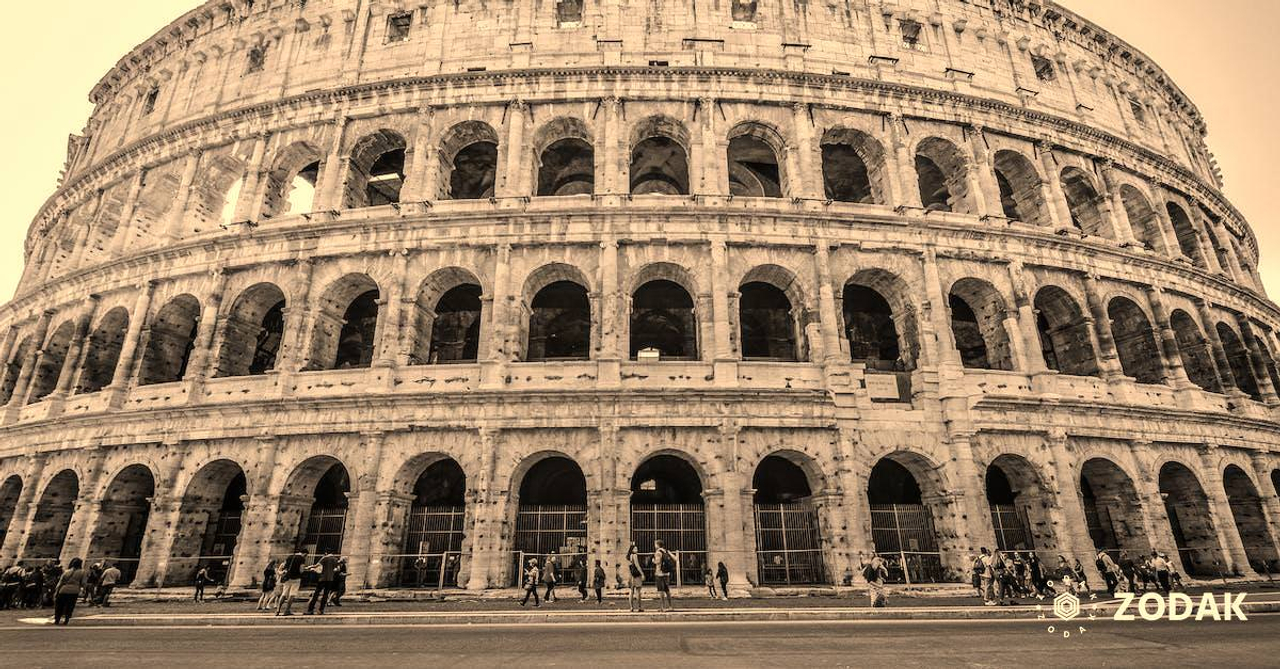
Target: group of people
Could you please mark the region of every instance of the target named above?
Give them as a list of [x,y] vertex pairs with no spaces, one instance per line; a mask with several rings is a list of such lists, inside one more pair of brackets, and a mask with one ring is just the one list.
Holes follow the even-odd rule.
[[327,606],[342,607],[341,598],[345,595],[348,566],[347,558],[327,552],[314,563],[309,565],[306,554],[299,550],[282,560],[272,560],[264,567],[260,596],[256,606],[258,611],[274,611],[276,616],[291,616],[293,603],[300,590],[304,574],[315,574],[315,585],[304,615],[324,614]]
[[[520,603],[524,607],[532,597],[535,607],[557,601],[556,587],[567,577],[577,584],[581,602],[589,602],[593,589],[595,601],[602,604],[607,575],[600,559],[594,560],[594,567],[588,570],[585,559],[574,560],[568,568],[562,567],[562,556],[552,552],[540,563],[537,558],[530,558],[524,566],[521,579],[524,596]],[[660,612],[674,611],[671,590],[678,572],[676,555],[664,546],[662,540],[656,540],[650,562],[657,591]],[[628,603],[631,612],[643,612],[643,589],[646,579],[644,558],[633,541],[625,556],[626,576],[618,579],[628,589]],[[703,571],[704,582],[711,597],[728,599],[727,585],[729,578],[727,567],[721,561],[714,573],[708,568]],[[538,592],[540,588],[546,588],[540,601]],[[720,593],[715,590],[718,582]]]
[[81,558],[73,558],[65,569],[55,560],[51,559],[39,566],[19,562],[0,573],[0,609],[22,608],[33,609],[53,606],[55,611],[55,623],[69,623],[76,604],[80,602],[95,606],[110,607],[111,594],[122,579],[122,572],[113,562],[102,560],[85,569]]
[[[1035,552],[988,551],[984,546],[973,559],[971,571],[972,585],[988,607],[1016,602],[1017,598],[1037,598],[1054,597],[1058,592],[1091,593],[1091,588],[1081,560],[1068,561],[1066,556],[1058,554],[1056,567],[1047,571]],[[1139,592],[1158,589],[1166,594],[1174,587],[1181,585],[1181,578],[1166,555],[1153,550],[1150,555],[1135,560],[1123,550],[1115,560],[1105,551],[1099,551],[1095,558],[1095,565],[1109,595],[1113,596],[1118,592]]]

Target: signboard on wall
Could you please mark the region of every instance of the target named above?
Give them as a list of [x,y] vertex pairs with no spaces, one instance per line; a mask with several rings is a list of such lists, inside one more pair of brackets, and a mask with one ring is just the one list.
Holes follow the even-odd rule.
[[870,398],[874,400],[891,400],[896,401],[900,399],[897,376],[893,374],[881,374],[867,373],[864,378],[867,391]]

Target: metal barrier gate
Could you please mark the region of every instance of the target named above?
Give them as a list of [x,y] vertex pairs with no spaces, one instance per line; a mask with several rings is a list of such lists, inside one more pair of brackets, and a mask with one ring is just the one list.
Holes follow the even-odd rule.
[[889,581],[906,583],[935,582],[943,581],[945,575],[943,570],[931,513],[924,505],[904,504],[874,505],[870,507],[872,536],[876,553],[888,561]]
[[763,585],[808,585],[826,583],[819,522],[816,509],[805,503],[755,504],[756,552],[759,583]]
[[347,509],[312,509],[307,521],[306,529],[300,542],[300,546],[306,549],[309,554],[322,555],[327,553],[340,554],[342,548]]
[[587,532],[587,510],[585,505],[538,505],[520,507],[517,514],[513,546],[514,583],[519,584],[525,565],[521,563],[521,554],[544,556],[549,554],[578,553],[586,546]]
[[1025,514],[1024,509],[1011,505],[990,504],[990,511],[998,549],[1005,552],[1020,552],[1034,550],[1034,543]]
[[457,585],[457,574],[460,563],[460,554],[465,533],[465,507],[412,507],[407,520],[403,554],[391,557],[399,562],[394,572],[398,575],[398,584],[403,587],[452,587]]
[[[679,556],[679,578],[675,583],[687,585],[701,585],[703,581],[703,572],[706,567],[706,537],[705,510],[702,504],[632,504],[631,509],[631,532],[638,549],[643,553],[652,553],[655,540],[662,540],[666,548]],[[652,578],[652,566],[645,563],[646,578]]]

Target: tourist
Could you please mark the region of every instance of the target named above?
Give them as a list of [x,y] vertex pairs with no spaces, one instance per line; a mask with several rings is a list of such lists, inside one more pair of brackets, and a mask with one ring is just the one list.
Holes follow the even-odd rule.
[[542,580],[546,587],[543,600],[548,603],[556,602],[555,589],[558,579],[556,554],[554,550],[546,557],[542,572]]
[[1162,592],[1167,595],[1171,592],[1170,570],[1170,566],[1166,557],[1162,554],[1152,551],[1151,556],[1151,562],[1152,568],[1156,575],[1156,579]]
[[727,567],[723,562],[719,562],[717,569],[717,581],[719,582],[721,593],[726,602],[729,598],[727,591],[727,584],[729,580],[729,573]]
[[204,592],[207,585],[212,581],[207,568],[202,566],[198,571],[195,577],[194,582],[195,591],[194,594],[194,601],[199,602],[204,602]]
[[713,600],[718,598],[715,581],[715,576],[708,565],[704,570],[704,583],[708,589],[709,595]]
[[1131,593],[1137,592],[1136,577],[1136,568],[1134,562],[1125,551],[1121,551],[1118,564],[1120,571],[1127,583],[1125,591]]
[[106,567],[101,576],[98,592],[96,597],[96,601],[99,606],[106,607],[110,606],[109,599],[112,592],[122,576],[121,570],[113,564],[106,562]]
[[637,547],[633,540],[630,545],[626,554],[626,559],[628,566],[628,578],[627,582],[629,607],[631,612],[643,612],[642,599],[642,589],[644,582],[644,576]]
[[60,577],[54,589],[54,624],[57,625],[60,621],[65,626],[70,622],[76,603],[87,583],[87,572],[82,567],[82,560],[78,557],[72,559],[67,570]]
[[993,583],[992,557],[990,551],[985,547],[980,547],[980,554],[978,559],[981,564],[982,568],[980,575],[981,592],[985,605],[991,606],[995,605]]
[[538,566],[538,562],[536,558],[530,558],[528,561],[528,567],[524,573],[524,582],[525,594],[523,599],[520,604],[522,607],[526,605],[531,595],[534,600],[534,608],[540,607],[538,591],[540,584],[540,572]]
[[86,603],[92,604],[101,576],[103,570],[101,562],[95,562],[87,569],[86,576],[85,585],[82,589],[82,600]]
[[341,599],[346,593],[346,582],[349,569],[347,559],[344,557],[339,559],[335,573],[334,586],[334,591],[330,601],[330,606],[342,607]]
[[606,581],[606,573],[601,564],[601,560],[596,559],[594,564],[593,581],[593,586],[597,603],[601,605],[603,601],[602,594]]
[[20,562],[5,570],[0,576],[0,610],[19,607],[22,602],[23,576],[24,570]]
[[983,575],[985,572],[985,565],[980,555],[971,555],[971,586],[977,595],[985,600],[985,596],[982,581]]
[[305,555],[299,550],[292,555],[286,558],[279,578],[280,586],[280,596],[277,602],[275,616],[291,616],[293,598],[298,593],[303,570],[305,565]]
[[1074,592],[1076,579],[1074,571],[1068,562],[1065,556],[1059,554],[1056,573],[1062,585],[1062,592]]
[[263,571],[263,578],[261,586],[261,594],[257,605],[256,610],[260,611],[267,610],[271,605],[272,598],[277,582],[276,572],[277,564],[276,560],[270,560]]
[[578,590],[580,594],[580,603],[588,601],[589,597],[588,590],[588,586],[589,578],[588,569],[585,558],[578,562],[575,571]]
[[329,598],[335,591],[335,585],[336,573],[339,562],[339,558],[331,553],[325,553],[323,557],[315,564],[310,567],[309,571],[318,574],[316,586],[310,599],[305,615],[315,615],[317,602],[319,605],[319,614],[323,615]]
[[1028,570],[1031,582],[1035,595],[1040,599],[1044,598],[1046,590],[1045,580],[1042,565],[1036,553],[1032,552],[1028,558]]
[[885,583],[888,577],[887,564],[883,558],[878,555],[873,555],[872,560],[863,567],[863,576],[867,583],[870,602],[871,607],[879,608],[887,606]]
[[991,589],[992,601],[998,605],[1003,605],[1008,573],[1007,565],[1003,551],[997,548],[990,554]]
[[1085,594],[1090,592],[1090,588],[1084,568],[1079,558],[1076,558],[1073,564],[1072,571],[1077,583],[1077,592],[1081,594]]
[[674,557],[670,551],[665,548],[662,540],[655,540],[654,547],[654,563],[656,588],[659,594],[660,612],[673,611],[670,589],[670,579],[674,574],[676,565]]
[[54,559],[49,559],[43,569],[41,570],[44,584],[44,589],[41,602],[42,606],[52,606],[54,602],[56,587],[64,570],[60,564]]
[[1119,568],[1111,557],[1103,550],[1099,550],[1095,561],[1095,565],[1103,579],[1109,596],[1114,596],[1119,582],[1118,574]]

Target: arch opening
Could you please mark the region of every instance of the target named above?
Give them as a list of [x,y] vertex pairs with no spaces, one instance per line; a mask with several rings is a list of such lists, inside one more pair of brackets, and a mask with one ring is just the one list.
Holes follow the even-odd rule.
[[284,292],[274,284],[262,283],[248,288],[237,299],[225,320],[216,376],[221,377],[255,376],[264,374],[275,368],[283,339],[286,302]]
[[918,145],[915,160],[915,166],[921,203],[925,210],[973,214],[968,200],[967,161],[956,145],[944,139],[933,137],[924,140]]
[[1061,184],[1071,218],[1072,225],[1087,235],[1109,238],[1113,237],[1103,210],[1103,199],[1094,185],[1093,179],[1081,169],[1069,166],[1061,172]]
[[243,469],[235,462],[228,460],[217,460],[203,466],[193,477],[184,494],[181,502],[169,560],[169,567],[161,585],[184,585],[190,583],[200,569],[207,569],[209,576],[219,583],[226,583],[236,554],[247,492],[247,480]]
[[[701,477],[688,461],[678,455],[660,454],[645,460],[634,472],[631,483],[631,537],[642,554],[653,553],[657,541],[662,541],[665,548],[676,554],[679,568],[680,583],[701,584],[707,558],[706,524]],[[653,570],[652,560],[644,560],[646,577],[651,579]]]
[[1209,347],[1209,343],[1196,322],[1189,314],[1182,310],[1174,310],[1170,316],[1170,324],[1174,332],[1180,358],[1189,380],[1204,390],[1219,393],[1223,391]]
[[85,342],[86,349],[83,360],[79,382],[74,393],[96,393],[112,384],[129,326],[129,314],[123,307],[117,307],[108,312],[100,321],[98,326]]
[[1038,171],[1030,160],[1020,153],[1010,150],[1000,150],[995,152],[993,159],[994,170],[1001,200],[1002,213],[1006,218],[1034,225],[1049,225],[1048,207],[1041,178]]
[[11,400],[16,387],[17,379],[21,372],[22,368],[31,352],[32,339],[30,334],[14,347],[9,359],[4,362],[3,369],[0,369],[0,406],[8,405]]
[[1053,523],[1046,508],[1054,503],[1052,498],[1046,493],[1043,482],[1032,464],[1023,456],[1005,453],[999,456],[988,465],[985,475],[985,488],[998,550],[1026,554],[1041,550],[1052,550],[1056,548],[1056,537],[1052,528]]
[[1183,570],[1191,576],[1218,577],[1222,575],[1220,565],[1223,557],[1211,513],[1208,498],[1197,478],[1186,466],[1176,462],[1167,462],[1160,468],[1158,483],[1160,493],[1179,555]]
[[521,480],[513,545],[515,553],[513,581],[519,583],[524,566],[520,560],[538,559],[540,565],[549,556],[554,555],[560,568],[567,568],[586,552],[588,543],[586,478],[576,462],[564,456],[553,455],[541,459],[530,467]]
[[0,487],[0,546],[3,546],[16,512],[23,487],[23,479],[17,475],[11,475],[5,479],[4,483]]
[[1127,184],[1120,187],[1121,197],[1135,238],[1148,249],[1160,253],[1167,253],[1160,230],[1161,224],[1160,217],[1149,201],[1137,188]]
[[326,290],[320,301],[320,308],[317,314],[309,369],[341,369],[370,367],[374,356],[381,297],[377,284],[366,274],[350,274],[337,281]]
[[693,299],[685,288],[676,282],[665,279],[655,279],[640,286],[632,295],[632,310],[630,326],[630,356],[636,360],[642,350],[656,349],[663,360],[696,360],[698,356],[697,316]]
[[1132,301],[1124,297],[1115,297],[1108,306],[1108,317],[1111,322],[1111,329],[1116,349],[1124,374],[1133,378],[1139,383],[1152,384],[1164,383],[1165,376],[1155,334],[1145,312]]
[[968,278],[958,281],[953,285],[949,295],[949,302],[952,329],[956,345],[964,368],[1010,371],[1014,368],[1010,339],[1004,324],[1007,314],[1004,301],[994,286],[982,280]]
[[[473,283],[463,283],[447,290],[434,305],[434,317],[425,330],[431,344],[425,358],[414,359],[414,363],[438,364],[474,362],[478,360],[482,311],[482,287]],[[425,318],[420,314],[420,332],[425,329],[421,323]]]
[[1168,202],[1166,208],[1173,227],[1177,242],[1183,256],[1192,261],[1195,266],[1204,268],[1205,262],[1195,228],[1186,211],[1176,203]]
[[1101,458],[1093,458],[1083,464],[1079,480],[1079,489],[1085,513],[1088,532],[1096,550],[1105,551],[1118,561],[1122,552],[1134,555],[1148,555],[1152,548],[1144,532],[1140,501],[1134,483],[1124,471],[1111,461]]
[[630,191],[632,195],[651,194],[688,195],[690,191],[688,156],[686,148],[689,144],[688,134],[683,125],[673,119],[662,117],[653,117],[639,124],[632,134],[630,165]]
[[1236,333],[1235,329],[1223,322],[1219,322],[1216,326],[1216,330],[1226,356],[1237,389],[1256,401],[1261,401],[1261,395],[1258,384],[1253,372],[1248,352],[1241,339]]
[[796,585],[827,583],[819,512],[813,500],[814,489],[804,468],[787,457],[776,454],[765,457],[756,468],[753,478],[757,568],[758,582],[763,585]]
[[591,332],[591,306],[587,289],[574,281],[562,280],[551,283],[539,290],[530,303],[529,325],[526,360],[531,361],[562,360],[585,360],[590,358]]
[[260,215],[264,220],[292,214],[305,214],[313,210],[321,163],[323,156],[319,150],[307,142],[298,142],[285,148],[276,159],[274,166],[266,176],[265,193]]
[[25,549],[23,553],[24,559],[33,560],[60,559],[80,491],[78,476],[70,470],[63,470],[56,475],[46,484],[38,502],[35,513],[28,529]]
[[[870,510],[872,539],[875,552],[887,561],[890,581],[913,583],[943,581],[945,576],[942,564],[938,536],[935,530],[934,500],[927,501],[920,479],[929,480],[926,474],[929,463],[921,456],[905,453],[894,453],[881,458],[873,467],[868,479],[867,496]],[[929,490],[930,495],[936,495],[936,491]]]
[[594,182],[595,160],[593,147],[583,139],[575,137],[568,137],[553,142],[541,153],[538,166],[537,196],[592,195],[594,191]]
[[799,359],[798,340],[800,323],[793,312],[791,301],[783,290],[772,284],[760,281],[751,281],[740,287],[739,307],[740,341],[742,356],[745,360],[795,361]]
[[[772,145],[761,138],[748,133],[730,137],[727,153],[727,165],[729,180],[729,191],[732,196],[782,198],[782,173],[777,154]],[[757,133],[765,130],[757,127]]]
[[825,197],[834,201],[867,204],[884,204],[888,200],[886,193],[884,152],[880,144],[868,134],[849,128],[832,128],[825,131],[820,141]]
[[295,476],[304,476],[315,481],[311,491],[309,508],[305,509],[299,528],[298,546],[307,555],[341,554],[345,536],[351,489],[351,481],[347,468],[335,459],[323,456],[312,459],[301,466]]
[[175,298],[162,307],[151,323],[141,364],[138,385],[144,385],[176,382],[185,378],[201,316],[201,306],[196,298],[188,294]]
[[1272,574],[1280,570],[1280,557],[1277,553],[1276,545],[1258,492],[1249,476],[1237,465],[1228,465],[1223,474],[1223,483],[1233,518],[1249,565],[1258,573]]
[[117,474],[108,487],[103,499],[100,513],[89,543],[87,564],[98,562],[110,562],[119,568],[122,574],[119,584],[128,586],[136,575],[143,548],[151,507],[151,501],[155,493],[155,481],[151,470],[143,465],[130,465]]
[[490,126],[482,121],[465,121],[452,127],[445,135],[439,151],[440,167],[443,173],[441,197],[445,199],[462,200],[481,199],[494,197],[495,193],[499,147],[498,133]]
[[58,385],[75,330],[75,324],[71,321],[65,321],[49,337],[32,377],[30,391],[28,397],[29,403],[39,402],[54,392]]
[[353,147],[350,158],[350,167],[343,197],[344,208],[380,206],[399,203],[405,177],[407,141],[400,134],[390,130],[381,130],[362,139]]
[[1080,376],[1099,376],[1100,370],[1094,350],[1090,323],[1076,302],[1065,290],[1055,286],[1045,286],[1037,294],[1033,303],[1037,314],[1037,327],[1043,357],[1048,368],[1064,374]]
[[399,571],[399,585],[406,587],[452,587],[458,584],[464,542],[466,538],[466,475],[456,460],[447,457],[436,461],[424,468],[415,481],[412,491],[413,498],[409,507]]

